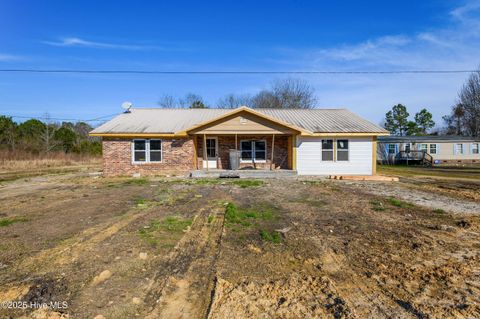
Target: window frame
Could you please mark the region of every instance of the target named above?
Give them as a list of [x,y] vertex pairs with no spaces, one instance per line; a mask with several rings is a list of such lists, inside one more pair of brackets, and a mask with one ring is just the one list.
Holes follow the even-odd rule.
[[[265,163],[267,162],[268,154],[267,147],[268,147],[266,139],[243,139],[245,140],[240,140],[240,163]],[[256,159],[256,155],[255,142],[264,142],[265,144],[265,159],[263,160],[258,160]],[[244,143],[245,142],[250,142],[251,144],[251,150],[246,150],[251,152],[251,159],[244,159],[242,158],[243,150],[242,143]],[[263,149],[262,151],[259,152],[263,152]]]
[[[163,140],[159,139],[133,139],[131,145],[131,154],[132,152],[131,158],[132,164],[138,165],[147,164],[152,164],[162,163],[163,161]],[[145,143],[145,161],[136,161],[135,158],[135,142],[138,141],[144,141]],[[153,152],[157,152],[160,153],[160,161],[151,161],[150,154],[151,151],[150,146],[150,141],[159,141],[160,143],[160,150],[153,150]]]
[[[335,146],[333,147],[337,148],[335,150],[335,162],[349,162],[350,160],[350,141],[349,139],[345,139],[341,138],[343,139],[335,139]],[[339,149],[338,146],[338,142],[340,141],[347,141],[347,149]],[[338,158],[339,152],[346,152],[347,154],[347,159],[345,160],[339,160]]]
[[[465,153],[464,146],[463,148],[463,143],[455,143],[454,146],[454,155],[464,155]],[[458,148],[459,144],[461,146],[460,149]]]
[[[480,154],[480,143],[471,143],[471,153],[475,155],[476,155]],[[476,152],[474,152],[475,148],[474,149],[474,145],[476,145]]]
[[[438,151],[438,148],[437,143],[430,143],[429,145],[428,152],[429,150],[429,154],[433,154],[436,155]],[[434,146],[435,152],[432,152],[432,145]]]
[[[425,153],[429,153],[429,144],[427,143],[420,143],[420,151],[424,151]],[[425,145],[425,149],[424,147]]]
[[[325,138],[327,139],[321,139],[321,145],[320,143],[321,151],[321,162],[336,162],[335,159],[335,147],[336,139],[331,139]],[[330,160],[324,160],[323,152],[325,151],[331,151],[332,155],[332,159]],[[330,149],[324,149],[323,147],[324,141],[332,141],[332,148]]]
[[[389,143],[388,145],[387,143],[387,154],[390,155],[395,155],[397,152],[397,145],[393,143]],[[393,150],[391,153],[390,151],[392,145],[393,146]]]

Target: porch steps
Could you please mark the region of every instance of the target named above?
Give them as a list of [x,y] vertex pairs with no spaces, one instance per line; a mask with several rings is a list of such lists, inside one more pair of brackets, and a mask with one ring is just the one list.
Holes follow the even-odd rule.
[[212,170],[205,171],[207,170],[195,170],[190,172],[190,177],[193,178],[247,178],[251,179],[278,178],[282,178],[293,177],[297,176],[297,172],[294,170]]

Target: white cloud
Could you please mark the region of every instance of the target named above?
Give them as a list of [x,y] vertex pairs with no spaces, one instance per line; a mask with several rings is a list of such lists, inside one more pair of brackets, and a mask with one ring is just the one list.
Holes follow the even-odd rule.
[[[349,43],[343,45],[300,52],[283,52],[289,55],[296,55],[295,61],[302,59],[303,63],[291,66],[311,70],[378,71],[389,70],[474,70],[480,65],[480,0],[466,2],[466,4],[451,11],[447,23],[448,27],[418,31],[412,34],[385,35],[381,37],[366,40],[360,43]],[[317,90],[321,106],[347,107],[365,116],[374,122],[378,122],[389,108],[398,103],[406,104],[412,114],[424,107],[429,108],[434,114],[437,124],[442,124],[441,117],[449,112],[450,106],[454,104],[459,90],[468,75],[469,74],[413,74],[361,75],[338,75],[307,77],[306,79],[314,84]]]
[[1,54],[0,52],[0,62],[4,62],[15,61],[21,59],[21,57],[15,55],[5,54]]
[[43,43],[54,46],[69,47],[81,47],[92,48],[109,49],[132,50],[162,50],[163,48],[155,46],[136,45],[128,44],[118,44],[103,42],[96,42],[83,39],[75,37],[69,37],[67,38],[63,38],[59,41],[44,41]]

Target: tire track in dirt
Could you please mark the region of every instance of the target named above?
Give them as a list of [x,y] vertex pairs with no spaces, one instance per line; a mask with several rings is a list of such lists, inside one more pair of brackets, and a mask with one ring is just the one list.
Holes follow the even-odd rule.
[[362,318],[412,318],[411,313],[406,312],[397,302],[386,295],[379,288],[376,292],[374,288],[378,284],[373,280],[359,276],[354,270],[347,266],[344,256],[336,253],[320,244],[322,251],[321,259],[322,265],[322,269],[326,274],[329,281],[340,297],[344,300],[351,311],[353,317]]
[[[214,288],[215,283],[216,265],[221,238],[223,231],[224,209],[212,207],[200,210],[190,229],[178,243],[172,251],[159,266],[160,270],[151,281],[145,303],[154,306],[142,315],[146,318],[205,318],[211,301],[211,292]],[[209,216],[215,216],[213,221],[209,221]]]

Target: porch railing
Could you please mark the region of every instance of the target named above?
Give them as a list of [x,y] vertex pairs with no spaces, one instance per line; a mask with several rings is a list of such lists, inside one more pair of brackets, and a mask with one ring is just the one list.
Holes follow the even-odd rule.
[[422,164],[427,166],[431,166],[433,163],[433,158],[428,152],[421,150],[412,150],[410,151],[401,151],[397,153],[396,160],[399,161],[405,161],[408,165],[408,161],[416,162],[420,162]]

